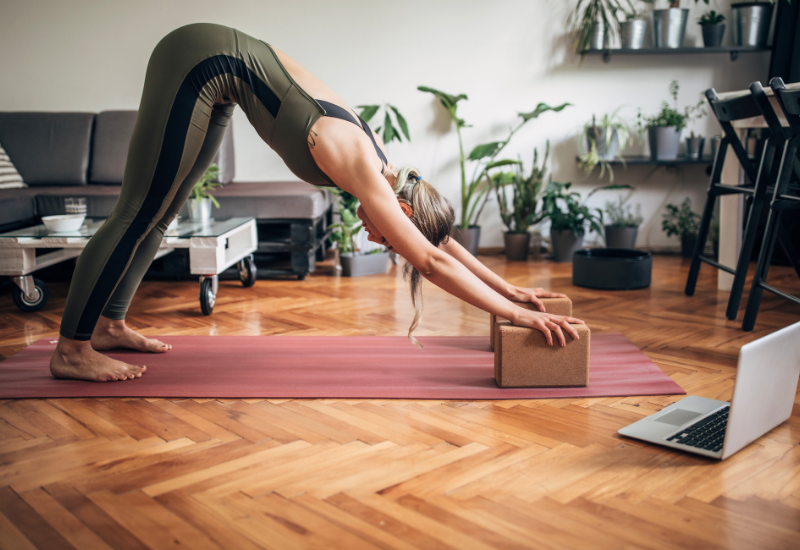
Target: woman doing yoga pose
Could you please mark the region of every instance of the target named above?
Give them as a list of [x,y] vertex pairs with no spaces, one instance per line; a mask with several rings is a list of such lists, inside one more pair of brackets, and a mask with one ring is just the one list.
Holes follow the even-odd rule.
[[381,140],[332,90],[287,55],[235,29],[213,24],[194,24],[177,29],[160,41],[149,60],[142,98],[129,149],[120,196],[111,215],[86,246],[77,263],[63,314],[59,341],[50,365],[53,376],[101,381],[124,380],[140,377],[146,368],[113,360],[96,351],[122,347],[151,352],[166,352],[171,346],[138,334],[125,325],[124,318],[133,295],[159,247],[165,231],[216,154],[237,103],[263,140],[279,154],[296,176],[312,184],[339,187],[360,199],[359,215],[371,241],[383,244],[406,258],[416,312],[409,334],[410,338],[421,314],[420,276],[468,303],[521,325],[542,330],[552,346],[552,332],[564,346],[564,331],[577,338],[577,332],[568,324],[583,322],[576,319],[523,309],[509,300],[532,302],[544,311],[538,296],[559,296],[540,289],[518,288],[503,281],[449,237],[455,218],[450,204],[412,168],[395,169],[386,156]]

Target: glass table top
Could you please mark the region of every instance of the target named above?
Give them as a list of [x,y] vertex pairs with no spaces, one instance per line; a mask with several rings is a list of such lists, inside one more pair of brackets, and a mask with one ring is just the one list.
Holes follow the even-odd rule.
[[[189,220],[181,220],[175,229],[167,230],[165,237],[173,238],[216,237],[224,234],[254,219],[250,217],[238,217],[221,220],[211,220],[205,223]],[[75,231],[59,232],[52,232],[41,224],[4,233],[0,233],[0,238],[44,238],[48,237],[61,238],[88,238],[94,235],[103,224],[106,218],[87,218],[79,229]]]

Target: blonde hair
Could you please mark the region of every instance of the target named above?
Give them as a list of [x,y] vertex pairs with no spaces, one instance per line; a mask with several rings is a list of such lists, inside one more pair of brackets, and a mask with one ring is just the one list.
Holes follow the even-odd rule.
[[[394,186],[394,192],[399,200],[409,205],[412,209],[411,221],[426,238],[432,244],[437,247],[442,243],[446,243],[454,226],[455,218],[453,207],[446,198],[439,194],[434,187],[423,179],[416,168],[410,166],[406,166],[399,169],[396,182]],[[421,350],[422,346],[413,335],[421,319],[423,307],[422,278],[418,270],[406,261],[404,268],[404,279],[409,282],[412,302],[415,309],[415,316],[409,328],[408,335],[409,340]]]

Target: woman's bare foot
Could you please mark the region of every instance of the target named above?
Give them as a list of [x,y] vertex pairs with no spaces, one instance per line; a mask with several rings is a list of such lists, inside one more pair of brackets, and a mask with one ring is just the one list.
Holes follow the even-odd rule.
[[127,327],[124,320],[113,320],[100,316],[91,340],[92,348],[99,351],[123,348],[145,352],[160,353],[170,350],[172,346],[155,339],[147,338]]
[[89,342],[85,342],[68,339],[61,336],[59,340],[55,351],[50,362],[50,371],[54,377],[59,378],[81,379],[98,382],[127,380],[140,377],[146,370],[145,366],[134,366],[107,357],[94,350]]

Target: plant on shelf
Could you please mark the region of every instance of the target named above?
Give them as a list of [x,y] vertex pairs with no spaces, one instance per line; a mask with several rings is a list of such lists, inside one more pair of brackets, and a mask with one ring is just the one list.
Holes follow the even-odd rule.
[[676,79],[669,84],[669,90],[674,102],[674,107],[670,106],[666,101],[662,102],[661,110],[653,116],[643,117],[640,109],[637,116],[639,128],[648,131],[652,160],[676,160],[679,145],[681,132],[689,122],[702,118],[705,114],[702,98],[694,105],[686,106],[682,112],[678,110],[678,99],[679,85]]
[[572,39],[573,47],[576,55],[583,55],[587,50],[608,48],[613,38],[617,33],[617,13],[637,13],[631,0],[577,0],[575,7],[570,13],[567,21]]
[[406,140],[410,142],[410,136],[407,122],[397,108],[387,103],[380,105],[360,105],[356,107],[361,110],[359,116],[367,123],[374,118],[377,113],[382,109],[384,113],[382,125],[375,128],[374,130],[376,134],[383,134],[382,138],[384,145],[388,145],[392,141],[402,142],[402,136],[405,136]]
[[708,10],[698,20],[698,24],[701,26],[704,45],[706,48],[719,47],[721,44],[725,29],[725,16],[713,10]]
[[549,156],[549,142],[547,142],[545,153],[540,164],[538,150],[534,148],[532,167],[529,175],[525,175],[522,161],[506,160],[496,161],[487,166],[487,171],[506,166],[513,166],[512,171],[503,171],[492,174],[490,180],[497,198],[501,218],[507,229],[504,238],[506,256],[509,261],[526,261],[530,244],[530,227],[544,219],[544,212],[538,209],[539,197],[545,177],[547,160]]
[[635,211],[627,202],[627,198],[620,195],[616,201],[607,201],[605,204],[605,211],[608,216],[608,223],[604,225],[606,245],[609,248],[634,248],[639,225],[644,221],[641,215],[641,204],[636,204]]
[[211,216],[211,203],[217,208],[220,208],[219,201],[209,192],[223,185],[214,181],[219,175],[219,167],[215,164],[211,164],[195,184],[192,190],[189,200],[189,211],[191,220],[204,221],[208,221]]
[[[453,237],[475,255],[480,234],[479,219],[488,198],[491,187],[488,171],[491,167],[496,167],[495,160],[508,144],[512,138],[524,125],[548,111],[559,112],[571,104],[566,103],[553,107],[540,102],[532,112],[518,113],[521,120],[518,125],[510,130],[507,139],[478,145],[465,157],[462,135],[462,128],[470,126],[457,115],[458,102],[468,99],[466,94],[453,95],[425,86],[419,86],[418,90],[433,94],[446,110],[455,126],[458,139],[461,183],[461,208],[459,229]],[[466,173],[467,161],[472,161],[474,166],[472,178],[468,181]]]
[[333,194],[340,221],[329,226],[331,230],[329,238],[336,248],[337,254],[337,270],[341,267],[344,276],[355,276],[381,273],[385,271],[388,252],[382,246],[364,253],[359,248],[357,238],[363,229],[362,224],[356,213],[359,203],[358,199],[354,196],[337,188],[325,188]]
[[662,224],[662,229],[669,236],[678,236],[681,240],[681,251],[683,257],[692,257],[698,232],[700,216],[691,209],[691,199],[687,196],[679,207],[670,203],[665,206],[666,211],[663,217]]
[[614,181],[614,174],[609,162],[616,158],[623,159],[620,155],[620,148],[628,145],[631,140],[631,133],[628,125],[618,114],[620,107],[609,114],[605,114],[598,122],[593,114],[591,122],[585,124],[579,136],[580,145],[586,151],[578,157],[578,166],[588,174],[599,164],[601,166],[600,179],[604,177],[605,171],[608,170],[610,182]]

